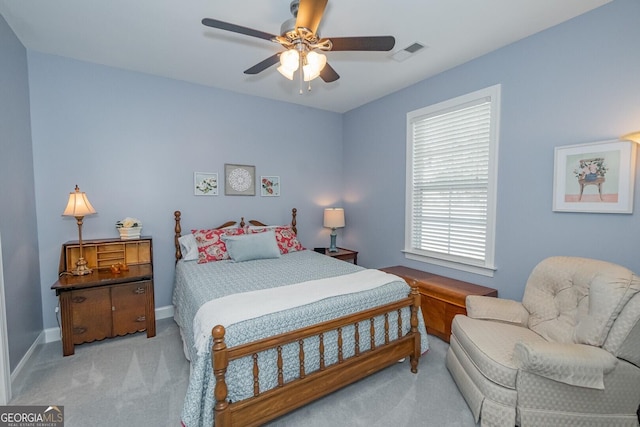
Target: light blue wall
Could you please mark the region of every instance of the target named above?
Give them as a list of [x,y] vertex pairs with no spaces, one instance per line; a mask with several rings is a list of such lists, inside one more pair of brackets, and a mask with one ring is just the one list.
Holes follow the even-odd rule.
[[0,16],[0,234],[2,238],[2,258],[3,264],[10,365],[11,372],[42,331],[42,319],[38,256],[38,242],[30,123],[27,55],[25,49],[16,37],[2,16]]
[[[173,211],[183,210],[183,231],[198,226],[216,226],[227,220],[257,219],[270,223],[289,223],[291,207],[298,208],[299,235],[306,246],[312,247],[328,241],[328,231],[322,228],[322,207],[336,203],[341,197],[342,181],[340,155],[342,148],[342,115],[253,97],[138,73],[130,72],[29,51],[29,62],[36,197],[38,209],[42,302],[45,328],[57,326],[54,314],[57,299],[50,287],[56,280],[61,242],[78,239],[75,220],[61,217],[69,194],[77,183],[99,214],[84,218],[83,238],[117,237],[115,222],[129,215],[143,220],[143,233],[154,237],[154,255],[156,307],[171,306],[174,266]],[[224,196],[206,197],[193,195],[193,171],[218,172],[221,179],[225,163],[256,165],[256,175],[275,175],[281,178],[281,197]]]
[[[115,237],[114,221],[129,215],[144,220],[144,234],[153,235],[156,273],[156,306],[170,305],[173,273],[172,211],[180,208],[184,213],[184,229],[250,215],[268,222],[287,222],[290,207],[298,207],[301,240],[310,247],[326,244],[329,235],[321,227],[322,207],[346,201],[347,226],[339,236],[339,244],[360,250],[359,261],[369,267],[403,264],[499,288],[502,296],[520,298],[525,278],[538,260],[553,254],[579,255],[612,260],[640,272],[635,246],[638,215],[553,213],[551,207],[554,146],[611,139],[640,127],[640,60],[636,52],[640,39],[640,30],[634,18],[640,15],[640,4],[634,0],[616,0],[609,5],[343,115],[233,93],[167,79],[31,52],[28,56],[38,240],[29,247],[39,246],[40,282],[44,328],[57,326],[54,315],[56,299],[49,286],[56,280],[60,243],[77,238],[75,221],[60,217],[68,194],[77,183],[97,208],[99,214],[85,219],[84,238]],[[499,269],[493,279],[410,262],[403,257],[405,120],[408,111],[497,83],[502,83],[502,106],[496,263]],[[192,195],[193,171],[223,172],[224,163],[256,164],[257,175],[279,175],[283,181],[281,198],[242,197],[196,197]],[[27,230],[11,229],[7,233],[34,232],[33,208],[19,195],[29,191],[29,160],[6,161],[3,148],[1,163],[7,166],[12,181],[4,179],[1,188],[26,205],[25,216],[9,218],[12,226],[26,217]],[[28,111],[19,114],[20,137],[28,147]],[[22,286],[15,300],[28,307],[35,301]],[[22,71],[10,75],[25,88],[24,59],[16,61]],[[28,110],[28,101],[22,94],[17,101],[18,109]],[[22,180],[17,190],[4,183]],[[27,149],[21,145],[19,156],[28,157]],[[31,314],[27,317],[37,324],[40,318]],[[36,267],[23,274],[38,274]],[[9,337],[24,331],[16,328]],[[2,98],[0,108],[9,106]]]
[[[344,142],[345,208],[352,220],[344,231],[345,245],[361,249],[359,260],[369,268],[400,264],[498,288],[500,296],[521,299],[526,278],[536,262],[551,255],[571,255],[598,258],[619,263],[639,273],[638,240],[640,233],[639,177],[636,177],[636,201],[633,215],[552,212],[552,195],[554,147],[574,144],[616,139],[622,134],[640,129],[640,24],[640,3],[636,0],[616,0],[608,5],[350,112],[344,116]],[[487,87],[498,83],[502,85],[496,256],[497,269],[494,279],[406,260],[401,252],[404,244],[406,112]]]

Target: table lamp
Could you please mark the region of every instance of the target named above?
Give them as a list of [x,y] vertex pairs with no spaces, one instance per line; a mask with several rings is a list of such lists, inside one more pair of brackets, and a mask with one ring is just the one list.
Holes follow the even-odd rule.
[[640,143],[640,131],[636,131],[638,132],[633,132],[620,137],[621,140],[627,140],[632,141],[638,143]]
[[331,228],[331,240],[329,250],[329,252],[337,252],[338,250],[336,246],[336,239],[337,235],[336,230],[337,228],[341,228],[345,226],[344,208],[326,208],[324,211],[324,216],[323,225],[327,228]]
[[76,263],[76,269],[70,271],[71,274],[76,275],[82,275],[91,274],[92,270],[87,267],[87,263],[83,256],[82,237],[82,228],[84,216],[95,214],[96,212],[88,200],[85,193],[80,191],[79,187],[76,184],[75,188],[75,192],[70,193],[67,206],[61,216],[72,216],[76,218],[78,227],[79,239],[79,257]]

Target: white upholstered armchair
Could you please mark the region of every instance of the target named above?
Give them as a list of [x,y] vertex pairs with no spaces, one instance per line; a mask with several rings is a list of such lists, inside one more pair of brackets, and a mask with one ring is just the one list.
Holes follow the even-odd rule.
[[640,404],[640,278],[624,267],[603,261],[572,257],[553,257],[542,261],[534,269],[527,282],[522,302],[478,296],[467,297],[467,316],[457,314],[452,324],[452,333],[446,361],[448,368],[474,415],[485,426],[639,426],[637,411]]

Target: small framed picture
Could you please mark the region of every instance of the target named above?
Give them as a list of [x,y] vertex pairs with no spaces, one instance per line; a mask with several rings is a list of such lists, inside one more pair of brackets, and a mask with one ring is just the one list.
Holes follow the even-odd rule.
[[618,213],[632,213],[633,203],[635,161],[636,155],[636,143],[615,140],[593,143],[556,147],[555,152],[554,182],[553,193],[553,210],[563,212]]
[[214,196],[218,195],[218,173],[200,172],[194,172],[194,195],[199,196]]
[[261,196],[266,197],[275,197],[280,196],[280,176],[261,176],[260,182],[261,184]]
[[225,164],[225,195],[236,195],[255,196],[255,166],[247,165],[229,164]]

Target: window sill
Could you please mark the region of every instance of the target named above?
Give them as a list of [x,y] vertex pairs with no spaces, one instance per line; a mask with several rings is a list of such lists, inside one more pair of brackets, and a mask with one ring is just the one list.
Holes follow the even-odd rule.
[[419,253],[403,250],[406,258],[412,260],[421,262],[445,267],[455,269],[461,271],[477,274],[493,278],[496,268],[492,266],[490,267],[465,263],[459,261],[449,260],[432,257]]

